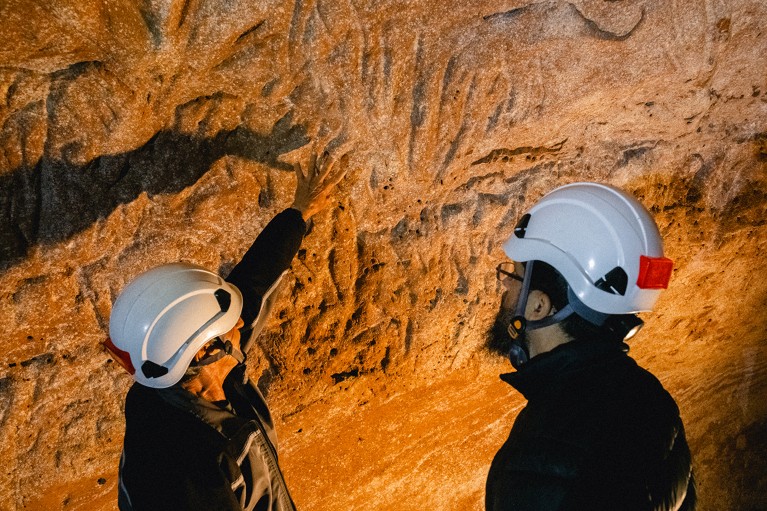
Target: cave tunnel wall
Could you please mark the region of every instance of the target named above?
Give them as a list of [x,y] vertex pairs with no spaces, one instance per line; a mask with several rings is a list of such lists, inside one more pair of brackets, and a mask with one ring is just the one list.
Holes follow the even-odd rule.
[[655,373],[679,403],[694,457],[701,509],[767,509],[767,333],[765,259],[767,244],[767,5],[757,0],[622,0],[427,2],[387,1],[68,1],[8,0],[0,4],[0,281],[3,344],[0,366],[0,509],[116,509],[116,475],[123,431],[122,403],[130,381],[101,350],[113,298],[130,278],[159,263],[183,260],[227,272],[271,217],[290,204],[295,181],[290,165],[329,141],[351,148],[349,170],[330,209],[317,216],[290,271],[261,341],[251,354],[252,370],[275,412],[286,476],[298,504],[305,509],[481,509],[486,470],[524,401],[497,381],[507,364],[482,348],[499,300],[493,268],[503,257],[501,246],[522,212],[553,187],[582,179],[610,183],[634,193],[654,214],[675,267],[672,282],[631,349],[638,362]]

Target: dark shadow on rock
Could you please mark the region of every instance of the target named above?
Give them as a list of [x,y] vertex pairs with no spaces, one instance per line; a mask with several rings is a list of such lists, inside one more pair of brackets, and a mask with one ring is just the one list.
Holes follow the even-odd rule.
[[99,219],[106,217],[120,205],[131,202],[141,194],[176,193],[193,184],[208,171],[215,161],[226,155],[238,156],[281,170],[291,170],[291,166],[278,160],[279,156],[309,143],[304,125],[293,125],[290,113],[277,122],[269,134],[260,134],[241,127],[208,138],[162,130],[141,147],[126,153],[101,156],[84,165],[43,157],[33,168],[21,168],[0,177],[0,270],[4,270],[25,256],[33,245],[61,242],[87,228]]

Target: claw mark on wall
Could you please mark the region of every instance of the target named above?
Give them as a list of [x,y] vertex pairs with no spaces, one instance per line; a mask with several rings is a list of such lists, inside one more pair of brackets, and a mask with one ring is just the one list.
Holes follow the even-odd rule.
[[654,144],[637,145],[624,150],[620,159],[616,163],[615,167],[620,168],[626,166],[633,160],[641,158],[655,148],[658,143],[652,143]]
[[186,20],[189,10],[190,0],[185,0],[182,5],[177,26],[177,28],[179,28],[183,25],[185,24]]
[[382,64],[384,84],[386,92],[390,91],[392,84],[392,74],[393,64],[392,49],[386,36],[390,30],[390,25],[386,24],[384,28],[384,32],[382,36],[382,40],[381,44],[382,48]]
[[289,46],[294,52],[296,48],[297,34],[299,29],[301,14],[303,6],[303,0],[295,0],[294,8],[290,24],[288,39],[289,41]]
[[463,211],[464,207],[461,203],[450,203],[442,206],[440,213],[441,220],[443,224],[447,223],[451,218],[459,214]]
[[380,48],[373,47],[371,40],[371,35],[369,31],[364,28],[362,29],[363,45],[360,62],[360,80],[364,87],[366,87],[365,104],[367,112],[372,112],[375,106],[376,100],[376,95],[377,79],[379,74],[379,70],[375,68],[376,62],[376,54],[380,53]]
[[447,169],[449,165],[453,160],[462,141],[467,132],[472,121],[471,115],[468,106],[473,98],[476,87],[477,78],[474,74],[463,104],[462,120],[458,130],[451,141],[447,152],[443,161],[441,172],[435,178],[439,179]]
[[249,44],[250,36],[256,33],[264,24],[266,20],[262,20],[255,25],[239,35],[233,44],[231,49],[226,51],[224,57],[215,65],[211,67],[215,70],[219,70],[226,67],[231,67],[236,64],[241,60],[252,56],[257,53],[261,46],[256,40]]
[[163,41],[162,24],[158,16],[146,3],[138,7],[141,16],[148,31],[153,45],[155,49],[159,48]]
[[506,11],[483,16],[483,21],[489,21],[498,19],[507,21],[515,18],[522,14],[531,7],[531,4]]
[[472,166],[481,164],[492,163],[498,161],[509,162],[515,156],[523,154],[527,154],[536,156],[551,153],[557,153],[562,149],[567,140],[566,139],[550,146],[541,146],[535,147],[529,146],[525,146],[512,149],[504,148],[495,149],[482,158],[473,162]]
[[427,104],[426,100],[427,92],[427,81],[424,75],[423,66],[423,42],[422,35],[419,34],[416,42],[415,57],[415,68],[418,74],[413,87],[412,96],[412,105],[410,119],[410,131],[409,142],[408,165],[412,172],[413,169],[416,138],[418,129],[422,126],[426,117]]
[[477,197],[475,210],[472,219],[472,225],[475,227],[479,227],[484,219],[489,213],[507,205],[509,201],[509,194],[494,194],[480,193]]
[[408,318],[405,333],[404,345],[405,349],[405,354],[407,355],[409,353],[412,346],[413,336],[413,324],[412,320]]
[[235,39],[235,44],[239,44],[246,38],[254,33],[264,25],[265,20],[261,20],[253,26],[238,36],[236,40]]
[[452,82],[455,71],[456,65],[456,56],[454,55],[449,59],[444,72],[442,82],[442,93],[440,99],[440,106],[446,103],[450,95],[450,83]]

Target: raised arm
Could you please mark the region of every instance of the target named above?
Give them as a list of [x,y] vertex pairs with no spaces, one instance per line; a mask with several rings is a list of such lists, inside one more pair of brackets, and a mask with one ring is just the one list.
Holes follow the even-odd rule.
[[264,297],[288,268],[299,249],[306,230],[306,221],[330,204],[332,190],[344,176],[346,171],[346,159],[345,155],[338,163],[326,150],[319,158],[315,153],[311,155],[304,171],[300,162],[294,165],[297,181],[294,200],[290,208],[276,215],[259,235],[240,261],[233,269],[226,280],[235,285],[242,292],[244,305],[242,315],[246,328],[252,327],[259,316],[263,316],[267,311],[261,311]]

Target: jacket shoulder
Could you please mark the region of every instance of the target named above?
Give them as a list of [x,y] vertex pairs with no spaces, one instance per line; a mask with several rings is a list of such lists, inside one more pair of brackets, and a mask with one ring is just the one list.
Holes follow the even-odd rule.
[[157,510],[162,509],[240,509],[229,488],[230,484],[221,470],[223,439],[217,432],[193,416],[166,403],[151,389],[134,385],[126,399],[126,429],[120,473],[121,482],[135,509]]

